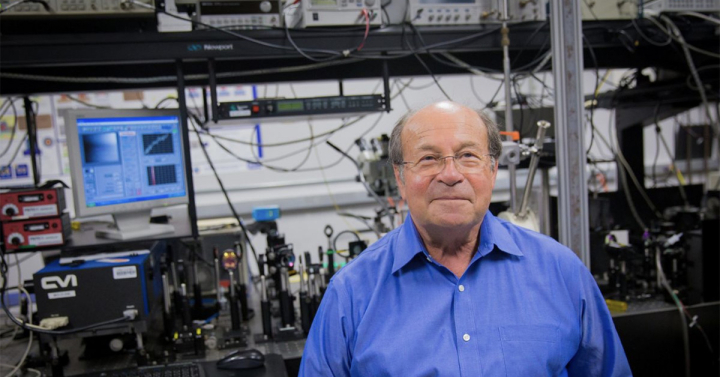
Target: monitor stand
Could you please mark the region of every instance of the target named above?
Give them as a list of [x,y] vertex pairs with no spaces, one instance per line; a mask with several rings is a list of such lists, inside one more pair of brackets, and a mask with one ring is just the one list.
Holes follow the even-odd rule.
[[166,224],[156,224],[150,223],[151,210],[138,211],[114,214],[113,215],[117,229],[112,229],[98,230],[95,237],[106,238],[116,240],[127,240],[152,237],[169,233],[174,233],[174,226]]

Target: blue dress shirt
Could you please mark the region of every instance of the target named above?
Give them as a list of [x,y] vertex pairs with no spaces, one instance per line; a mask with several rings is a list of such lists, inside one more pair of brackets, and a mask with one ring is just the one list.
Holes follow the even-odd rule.
[[482,222],[478,249],[462,277],[457,278],[449,269],[431,259],[409,215],[404,224],[375,243],[335,275],[329,284],[308,336],[300,369],[301,376],[631,376],[628,363],[604,300],[592,276],[572,251],[550,238],[498,219],[488,212]]

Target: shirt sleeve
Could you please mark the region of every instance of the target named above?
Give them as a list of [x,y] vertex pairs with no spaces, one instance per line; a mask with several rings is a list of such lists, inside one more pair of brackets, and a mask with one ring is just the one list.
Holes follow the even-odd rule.
[[567,369],[570,376],[611,376],[616,377],[632,375],[626,356],[605,301],[594,279],[588,270],[584,266],[580,268],[581,302],[581,315],[582,337],[578,351],[568,364]]
[[350,364],[351,360],[350,341],[354,333],[349,318],[346,313],[350,310],[347,296],[336,280],[332,280],[328,286],[314,319],[304,347],[303,355],[299,371],[299,377],[308,376],[350,376]]

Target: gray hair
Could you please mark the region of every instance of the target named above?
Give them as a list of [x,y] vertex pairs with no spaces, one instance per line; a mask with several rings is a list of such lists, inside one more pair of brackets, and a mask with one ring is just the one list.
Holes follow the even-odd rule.
[[[401,134],[406,124],[419,110],[413,110],[401,117],[395,125],[391,133],[389,144],[389,159],[392,164],[398,167],[400,174],[402,180],[403,174],[404,161]],[[482,110],[475,110],[483,123],[486,127],[488,144],[488,152],[492,158],[492,165],[491,169],[494,169],[495,161],[499,160],[502,150],[502,142],[498,125]]]

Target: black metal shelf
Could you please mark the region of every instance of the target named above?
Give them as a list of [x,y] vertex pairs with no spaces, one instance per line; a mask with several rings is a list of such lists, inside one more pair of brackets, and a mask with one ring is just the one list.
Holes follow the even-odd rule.
[[[499,71],[503,68],[499,24],[457,27],[418,27],[416,33],[410,27],[392,26],[371,30],[362,51],[338,58],[336,64],[305,71],[242,74],[228,77],[222,73],[252,71],[304,66],[314,63],[301,56],[292,48],[284,30],[255,30],[241,31],[242,35],[279,46],[275,48],[264,46],[218,31],[198,31],[183,33],[140,32],[24,35],[0,34],[0,95],[161,87],[175,86],[176,62],[182,60],[188,86],[207,85],[208,59],[215,59],[219,84],[367,78],[382,77],[382,59],[387,59],[391,77],[429,74],[412,53],[417,53],[435,74],[468,73],[465,69],[442,64],[431,57],[422,46],[436,46],[430,52],[449,52],[471,65]],[[592,47],[598,66],[602,68],[633,68],[654,66],[684,72],[688,68],[682,52],[674,46],[658,47],[645,43],[631,23],[626,21],[586,22],[583,29],[588,45]],[[549,23],[531,22],[510,26],[512,67],[520,67],[530,65],[550,47]],[[293,40],[303,49],[345,50],[352,51],[362,41],[364,30],[325,30],[290,30]],[[699,22],[681,25],[687,43],[715,52],[720,41],[712,23]],[[104,77],[129,78],[153,78],[167,76],[167,80],[115,80],[88,82],[83,78]],[[9,74],[77,78],[81,80],[22,79],[13,78]],[[586,45],[585,67],[590,70],[595,64]],[[696,66],[708,64],[713,58],[697,54]],[[210,51],[204,46],[215,47]]]

